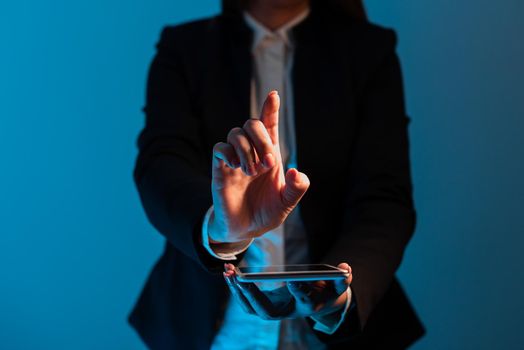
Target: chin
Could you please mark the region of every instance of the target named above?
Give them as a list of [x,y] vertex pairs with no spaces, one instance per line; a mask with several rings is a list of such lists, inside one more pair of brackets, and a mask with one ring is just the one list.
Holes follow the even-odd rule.
[[309,2],[309,0],[262,0],[269,4],[273,7],[280,8],[295,7],[299,5],[304,4]]

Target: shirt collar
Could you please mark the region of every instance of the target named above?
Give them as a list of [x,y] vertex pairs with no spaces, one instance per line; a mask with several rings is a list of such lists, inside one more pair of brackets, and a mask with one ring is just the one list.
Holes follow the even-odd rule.
[[252,29],[254,34],[252,47],[253,49],[259,46],[263,39],[268,36],[271,37],[276,36],[283,40],[286,45],[289,46],[291,45],[289,35],[290,37],[290,30],[301,22],[308,16],[310,11],[308,7],[305,10],[289,21],[277,29],[272,31],[266,27],[252,16],[246,11],[243,12],[244,19],[248,26]]

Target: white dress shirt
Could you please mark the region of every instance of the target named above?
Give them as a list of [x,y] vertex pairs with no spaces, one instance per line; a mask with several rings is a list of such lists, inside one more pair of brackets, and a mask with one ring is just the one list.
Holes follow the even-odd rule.
[[[259,118],[261,107],[268,93],[273,90],[279,91],[281,103],[279,114],[279,141],[283,163],[286,169],[297,167],[291,70],[293,63],[294,48],[290,30],[307,17],[310,10],[306,10],[280,28],[274,31],[269,30],[246,12],[243,17],[254,33],[252,48],[253,62],[253,74],[251,88],[251,117]],[[215,350],[280,349],[322,349],[326,347],[316,337],[305,319],[288,319],[280,321],[264,320],[256,316],[245,313],[236,301],[231,300],[227,306],[222,325],[215,338],[211,348]],[[258,238],[244,242],[213,245],[209,243],[208,222],[213,210],[213,205],[208,211],[204,219],[202,229],[203,244],[211,255],[223,260],[237,260],[235,255],[247,251],[240,266],[263,266],[308,263],[307,242],[305,232],[298,207],[289,215],[284,224]],[[315,329],[331,335],[343,321],[350,305],[351,291],[348,287],[348,299],[339,319],[327,325],[315,319]],[[269,283],[261,288],[272,289],[277,286]]]

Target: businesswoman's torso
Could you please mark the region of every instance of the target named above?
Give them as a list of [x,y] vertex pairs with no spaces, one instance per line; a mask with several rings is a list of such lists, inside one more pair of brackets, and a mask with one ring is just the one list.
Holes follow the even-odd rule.
[[[353,21],[341,14],[326,13],[318,9],[292,31],[295,37],[294,64],[291,76],[293,85],[297,162],[310,179],[312,185],[300,204],[311,262],[322,261],[337,265],[340,255],[333,247],[348,216],[345,210],[348,200],[355,200],[359,190],[349,178],[355,177],[354,162],[362,150],[354,150],[361,137],[387,140],[386,134],[390,128],[405,127],[405,115],[389,125],[384,125],[376,135],[363,135],[359,132],[366,100],[366,89],[388,55],[393,52],[396,43],[394,32],[367,23]],[[180,113],[191,115],[191,121],[171,121],[176,128],[192,130],[186,141],[182,135],[177,142],[199,156],[186,161],[190,166],[210,176],[210,161],[213,145],[224,138],[232,127],[241,126],[250,115],[251,85],[253,75],[251,49],[252,33],[239,15],[224,15],[164,29],[159,45],[164,55],[156,57],[151,69],[174,68],[184,87],[184,95],[189,101]],[[222,277],[205,271],[192,257],[168,243],[163,255],[154,268],[129,320],[151,348],[209,348],[221,324],[228,298]],[[385,296],[379,301],[368,301],[375,306],[368,333],[377,336],[389,334],[392,344],[406,345],[421,335],[423,330],[402,291],[394,280],[391,287],[385,287]],[[143,147],[163,132],[146,128],[138,141]],[[205,256],[205,250],[198,255],[205,266],[221,270],[221,263]],[[152,86],[147,94],[179,93],[177,91],[157,91]],[[402,104],[402,90],[390,97]],[[135,175],[140,174],[143,161],[139,156]],[[367,300],[362,296],[362,310],[366,310]],[[152,107],[145,106],[146,113],[153,113]]]

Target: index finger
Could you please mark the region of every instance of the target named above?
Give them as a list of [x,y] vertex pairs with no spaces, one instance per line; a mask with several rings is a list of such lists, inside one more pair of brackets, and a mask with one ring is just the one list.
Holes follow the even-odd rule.
[[277,91],[273,89],[268,95],[266,99],[262,108],[260,119],[263,123],[267,130],[274,145],[278,145],[279,141],[278,127],[279,123],[279,118],[280,98]]

